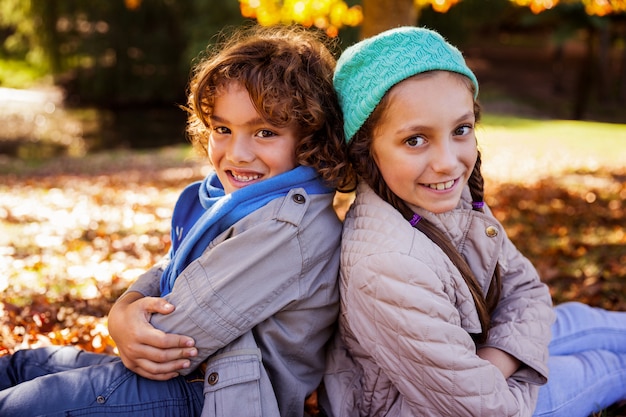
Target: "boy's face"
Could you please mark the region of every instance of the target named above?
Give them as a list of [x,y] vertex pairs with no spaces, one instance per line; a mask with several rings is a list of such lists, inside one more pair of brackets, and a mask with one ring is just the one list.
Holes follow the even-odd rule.
[[208,143],[208,156],[227,194],[249,185],[291,170],[297,166],[295,151],[297,140],[295,129],[287,127],[278,128],[264,121],[256,110],[247,91],[242,84],[230,81],[215,98],[213,113],[210,119],[211,131]]
[[459,202],[463,188],[470,176],[477,158],[476,140],[474,131],[475,123],[474,104],[472,92],[460,77],[447,72],[436,72],[425,76],[410,78],[399,83],[390,90],[389,103],[374,131],[372,145],[372,152],[375,162],[391,191],[407,203],[435,213],[440,213],[454,209]]

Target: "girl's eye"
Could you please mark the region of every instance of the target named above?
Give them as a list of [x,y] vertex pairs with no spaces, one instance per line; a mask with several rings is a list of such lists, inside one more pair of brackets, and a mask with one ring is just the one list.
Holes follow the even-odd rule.
[[410,147],[418,147],[424,144],[425,140],[423,137],[419,136],[414,136],[409,138],[404,142]]
[[469,134],[472,128],[472,126],[468,125],[464,125],[459,127],[454,131],[455,135],[459,135],[460,136]]
[[262,129],[257,132],[257,136],[263,138],[267,138],[272,137],[276,135],[275,133],[269,130],[265,129]]

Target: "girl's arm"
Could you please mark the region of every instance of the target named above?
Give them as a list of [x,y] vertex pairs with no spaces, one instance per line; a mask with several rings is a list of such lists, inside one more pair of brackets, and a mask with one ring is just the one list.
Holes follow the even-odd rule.
[[516,372],[520,366],[521,362],[510,354],[496,348],[488,347],[484,347],[477,350],[477,355],[481,358],[488,361],[498,368],[505,378],[508,378]]
[[489,347],[497,349],[517,359],[520,363],[520,368],[511,376],[516,379],[541,384],[546,383],[548,371],[547,367],[548,347],[551,336],[551,326],[554,320],[554,313],[550,294],[546,285],[541,282],[536,270],[529,260],[520,253],[507,236],[504,236],[501,248],[501,255],[499,259],[503,286],[500,300],[496,309],[492,315],[491,328],[488,340],[481,348]]
[[469,334],[461,325],[461,319],[455,304],[463,301],[451,299],[440,279],[428,265],[412,257],[396,253],[383,253],[365,258],[351,268],[343,296],[346,315],[350,328],[358,342],[401,394],[404,405],[409,410],[414,408],[415,414],[460,415],[531,416],[534,405],[528,384],[508,383],[501,370],[491,362],[480,357]]

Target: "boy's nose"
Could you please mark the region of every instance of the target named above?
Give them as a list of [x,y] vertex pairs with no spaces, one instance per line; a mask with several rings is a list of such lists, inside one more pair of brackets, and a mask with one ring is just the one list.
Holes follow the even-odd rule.
[[245,135],[233,135],[230,145],[227,150],[227,157],[233,162],[237,163],[244,162],[248,162],[252,160],[254,155],[250,141]]

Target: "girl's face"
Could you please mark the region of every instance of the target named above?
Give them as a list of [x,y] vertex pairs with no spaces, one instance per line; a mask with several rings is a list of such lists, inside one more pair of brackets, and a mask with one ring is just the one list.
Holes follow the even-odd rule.
[[268,123],[258,114],[247,91],[242,84],[230,81],[215,98],[213,113],[210,118],[211,131],[208,142],[208,155],[226,194],[291,170],[297,166],[295,150],[297,143],[296,129],[285,127],[279,128]]
[[473,95],[467,85],[458,75],[447,72],[437,71],[423,76],[413,77],[400,82],[390,90],[388,105],[374,131],[372,149],[374,160],[391,191],[407,203],[435,213],[441,213],[454,209],[459,202],[463,188],[470,176],[477,158],[476,140],[474,131],[475,119]]

